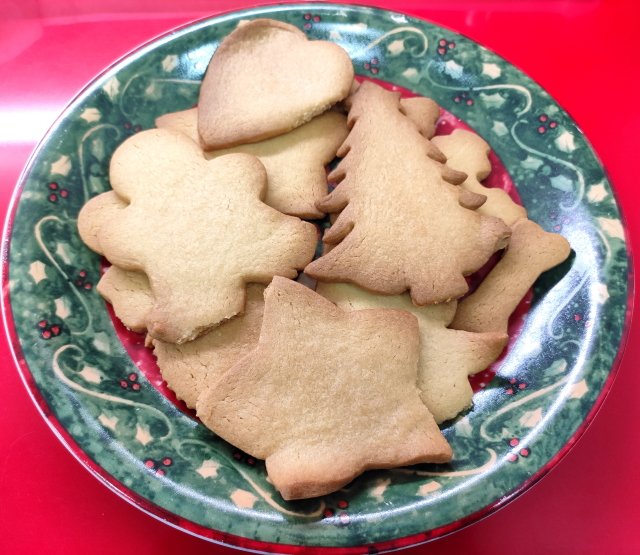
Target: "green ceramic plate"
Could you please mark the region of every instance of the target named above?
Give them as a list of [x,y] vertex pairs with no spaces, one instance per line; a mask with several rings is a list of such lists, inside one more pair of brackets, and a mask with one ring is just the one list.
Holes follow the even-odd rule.
[[[200,536],[262,551],[294,551],[296,546],[360,547],[374,543],[379,550],[413,544],[453,531],[500,506],[548,471],[585,427],[608,390],[626,325],[629,265],[619,208],[602,166],[570,117],[534,82],[498,56],[462,36],[423,21],[378,9],[314,4],[259,8],[203,21],[167,35],[126,57],[89,85],[68,108],[42,142],[24,174],[5,233],[4,312],[19,368],[45,417],[72,452],[114,490],[149,513]],[[358,75],[379,79],[430,97],[485,137],[503,163],[532,219],[568,238],[576,254],[569,262],[539,279],[519,336],[497,367],[495,378],[475,395],[475,408],[443,429],[456,454],[453,464],[368,473],[334,495],[304,502],[285,503],[268,483],[262,463],[234,450],[173,404],[146,371],[148,354],[116,330],[109,312],[93,287],[99,278],[100,259],[83,246],[75,229],[78,210],[87,199],[108,189],[107,168],[111,153],[128,135],[152,126],[157,115],[193,106],[208,61],[218,43],[243,18],[277,18],[303,28],[311,38],[334,40],[350,52]]]

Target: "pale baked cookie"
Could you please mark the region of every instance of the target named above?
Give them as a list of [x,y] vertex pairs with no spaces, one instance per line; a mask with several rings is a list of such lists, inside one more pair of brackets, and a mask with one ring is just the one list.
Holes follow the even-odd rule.
[[78,215],[77,224],[80,237],[83,241],[90,249],[99,254],[103,254],[99,241],[98,232],[105,220],[109,218],[118,211],[126,207],[127,203],[118,197],[118,195],[112,190],[100,194],[92,198],[83,205]]
[[526,218],[526,210],[520,205],[513,201],[503,189],[484,187],[480,182],[488,176],[491,171],[491,166],[488,156],[491,147],[477,134],[466,130],[456,129],[449,135],[433,137],[432,141],[447,158],[447,165],[456,170],[464,172],[469,176],[461,185],[470,191],[487,196],[487,201],[477,210],[480,214],[497,217],[503,220],[508,226],[512,226],[519,219]]
[[[264,285],[248,284],[244,312],[192,341],[179,345],[150,338],[150,344],[153,348],[161,374],[170,389],[191,408],[195,408],[196,400],[206,381],[218,378],[237,361],[256,346],[260,330],[264,303],[263,299]],[[127,328],[137,332],[146,331],[146,315],[153,307],[154,302],[146,276],[141,272],[126,271],[112,265],[103,275],[98,283],[97,290],[113,306],[115,314]]]
[[[199,138],[197,125],[198,121],[198,109],[196,107],[188,109],[164,114],[155,119],[155,126],[160,129],[168,129],[182,132],[194,141],[199,144]],[[209,158],[206,154],[205,157]]]
[[[415,124],[422,135],[428,139],[432,139],[435,134],[437,121],[440,114],[440,109],[437,103],[429,98],[417,96],[416,97],[400,98],[400,111],[408,117]],[[455,170],[466,171],[462,169],[452,166]]]
[[[400,111],[404,114],[417,126],[420,133],[428,139],[431,139],[435,134],[437,122],[440,114],[440,108],[436,102],[429,98],[417,96],[415,97],[406,97],[400,99]],[[348,96],[343,102],[339,105],[343,112],[348,112],[350,107],[353,96],[359,88],[361,84],[358,80],[354,80]]]
[[[430,98],[418,96],[413,97],[400,98],[400,111],[404,114],[417,126],[420,133],[428,139],[430,139],[435,135],[437,122],[440,114],[440,108],[436,102]],[[341,105],[343,111],[348,112],[351,102],[353,96],[360,86],[360,82],[354,79],[349,95]]]
[[[141,272],[124,270],[115,266],[111,266],[104,272],[95,288],[101,296],[112,305],[116,315],[128,329],[138,332],[146,331],[146,313],[153,307],[153,299],[150,291],[147,277]],[[112,190],[96,196],[89,200],[81,209],[78,216],[78,228],[81,239],[90,248],[99,254],[103,254],[103,250],[100,244],[99,231],[107,220],[119,211],[127,207],[126,203]]]
[[305,33],[290,24],[268,19],[258,19],[242,23],[222,41],[212,58],[202,83],[199,96],[198,129],[202,143],[206,150],[214,150],[251,142],[256,142],[285,133],[307,122],[347,96],[353,82],[354,70],[348,54],[338,45],[327,41],[309,41]]
[[146,275],[139,271],[128,271],[111,265],[101,277],[96,288],[102,297],[113,306],[114,313],[128,329],[137,332],[146,331],[147,314],[153,307],[154,301]]
[[[267,193],[264,202],[270,206],[284,213],[304,218],[319,218],[324,215],[315,207],[315,203],[325,196],[328,191],[325,166],[335,157],[337,149],[347,136],[346,116],[330,110],[309,122],[283,135],[255,143],[205,153],[206,158],[210,159],[231,153],[242,152],[256,156],[263,164],[266,170],[268,179]],[[163,115],[155,121],[158,128],[171,128],[182,132],[197,141],[197,109]]]
[[451,328],[476,332],[507,332],[509,317],[540,274],[552,268],[567,259],[571,251],[568,241],[560,235],[546,232],[537,224],[531,220],[521,219],[514,224],[511,239],[505,254],[474,292],[459,303]]
[[265,288],[263,285],[251,284],[247,286],[247,295],[244,313],[213,329],[193,341],[178,345],[153,339],[152,343],[160,372],[170,389],[174,391],[177,397],[185,402],[188,407],[195,408],[197,399],[206,384],[216,381],[235,363],[256,347],[260,332],[264,307],[263,293]]
[[149,279],[155,307],[147,314],[147,330],[152,337],[170,342],[183,343],[241,312],[244,307],[246,282],[268,283],[275,274],[291,277],[313,257],[317,239],[316,226],[278,212],[261,201],[266,191],[266,172],[256,157],[245,154],[233,154],[207,162],[197,144],[177,131],[155,129],[136,134],[123,143],[112,156],[109,177],[114,190],[129,206],[115,210],[98,231],[99,244],[110,262],[126,270],[143,271]]
[[351,284],[335,283],[318,283],[316,291],[345,310],[360,310],[374,308],[389,308],[408,311],[418,319],[420,338],[420,355],[418,369],[418,386],[423,401],[438,423],[453,418],[461,412],[471,406],[473,393],[467,377],[486,369],[500,355],[508,340],[508,335],[500,333],[475,333],[457,330],[447,329],[453,318],[456,310],[456,301],[420,307],[415,306],[408,294],[389,296],[373,294]]
[[394,310],[345,311],[301,284],[276,276],[265,292],[264,318],[257,348],[232,367],[220,380],[210,382],[196,404],[199,418],[218,435],[255,457],[265,459],[269,479],[285,499],[307,498],[327,494],[340,488],[367,469],[388,468],[423,462],[448,462],[451,458],[451,450],[421,399],[416,385],[419,342],[417,321],[410,313]]
[[352,129],[337,154],[345,157],[328,178],[339,183],[335,190],[317,204],[318,208],[328,213],[340,213],[334,224],[325,233],[323,241],[336,246],[306,267],[305,272],[319,281],[355,283],[373,292],[385,294],[399,294],[409,290],[414,303],[421,305],[448,301],[462,296],[469,290],[464,276],[478,270],[495,251],[504,247],[510,234],[509,228],[499,219],[486,217],[464,207],[476,207],[485,198],[452,185],[464,181],[466,175],[448,168],[433,158],[444,160],[440,152],[399,109],[399,95],[365,81],[352,97],[348,119]]

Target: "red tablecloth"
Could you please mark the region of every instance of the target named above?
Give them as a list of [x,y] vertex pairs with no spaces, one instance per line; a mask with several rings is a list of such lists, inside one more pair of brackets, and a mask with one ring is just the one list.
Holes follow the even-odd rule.
[[[499,53],[538,81],[575,119],[595,147],[609,173],[626,216],[631,243],[640,244],[640,215],[635,203],[638,199],[640,109],[637,96],[640,89],[640,34],[637,30],[640,14],[633,1],[562,0],[514,1],[432,0],[428,2],[371,0],[365,2],[420,16],[463,33]],[[150,0],[129,3],[122,0],[0,0],[0,206],[5,212],[11,193],[33,147],[68,101],[103,68],[144,41],[188,21],[231,9],[269,3],[256,1]],[[640,444],[635,426],[640,420],[640,353],[640,315],[632,321],[629,344],[612,391],[590,429],[554,471],[530,491],[494,515],[459,532],[406,553],[560,553],[565,554],[640,553],[640,474]],[[142,555],[148,553],[232,553],[232,549],[215,546],[162,524],[116,497],[79,465],[53,435],[35,409],[13,365],[5,336],[0,339],[0,391],[0,553],[110,553]]]

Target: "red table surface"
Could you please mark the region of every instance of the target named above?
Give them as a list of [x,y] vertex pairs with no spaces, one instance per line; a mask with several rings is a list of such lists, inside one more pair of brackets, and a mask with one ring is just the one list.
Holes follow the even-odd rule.
[[[640,220],[636,205],[638,195],[640,112],[637,93],[640,88],[640,35],[636,28],[640,15],[633,2],[585,0],[498,1],[433,0],[429,2],[374,0],[367,2],[422,17],[462,33],[492,49],[533,77],[572,115],[604,162],[626,216],[630,241],[640,245]],[[640,553],[640,445],[635,427],[640,420],[640,341],[640,317],[637,310],[630,329],[629,343],[612,390],[592,425],[560,464],[535,487],[497,513],[450,536],[405,551],[409,554],[487,553],[546,554]],[[249,1],[163,0],[128,2],[121,0],[0,0],[0,204],[5,212],[14,187],[32,149],[68,101],[102,69],[138,45],[178,25],[216,13],[270,2]],[[96,554],[233,553],[232,549],[211,544],[165,525],[123,501],[82,468],[53,435],[33,405],[13,364],[5,336],[0,339],[0,392],[0,553],[90,553]]]

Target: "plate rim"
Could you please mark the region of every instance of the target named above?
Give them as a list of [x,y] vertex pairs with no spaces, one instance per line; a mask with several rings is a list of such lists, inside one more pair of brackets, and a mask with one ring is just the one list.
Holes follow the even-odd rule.
[[[2,232],[2,255],[1,278],[3,293],[0,299],[3,327],[14,363],[29,396],[40,414],[59,441],[86,470],[111,491],[138,509],[157,520],[188,534],[216,544],[256,553],[298,553],[302,550],[312,553],[361,553],[371,547],[382,553],[421,545],[465,528],[493,514],[530,489],[556,467],[584,434],[603,405],[617,377],[629,340],[635,305],[635,278],[633,248],[624,209],[608,170],[586,135],[568,110],[547,92],[546,88],[517,65],[485,45],[455,29],[419,16],[368,4],[293,2],[289,3],[272,3],[227,10],[204,16],[176,26],[154,36],[129,50],[90,79],[69,101],[35,146],[17,180],[10,197]],[[549,460],[527,479],[495,501],[472,513],[440,527],[398,538],[353,546],[329,546],[279,543],[257,540],[213,529],[184,518],[148,500],[118,480],[88,456],[59,421],[35,382],[24,356],[12,314],[9,287],[9,260],[10,242],[16,212],[28,177],[49,136],[60,126],[74,106],[88,94],[96,82],[107,77],[125,61],[131,61],[145,54],[149,48],[158,46],[184,31],[193,31],[216,20],[220,22],[240,14],[267,16],[271,13],[299,8],[365,10],[408,17],[454,33],[487,50],[528,78],[568,115],[588,146],[610,185],[624,233],[625,253],[628,266],[626,284],[626,308],[616,355],[598,395],[580,424],[566,442]]]

